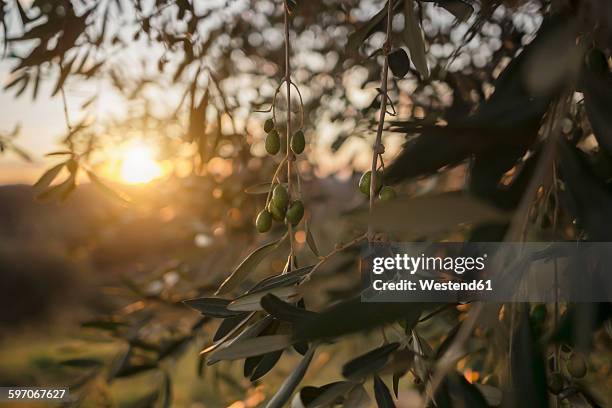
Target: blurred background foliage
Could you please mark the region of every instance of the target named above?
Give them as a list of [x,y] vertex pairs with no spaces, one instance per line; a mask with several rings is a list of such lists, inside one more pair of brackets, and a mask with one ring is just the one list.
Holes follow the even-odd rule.
[[[279,160],[265,156],[263,122],[284,74],[283,3],[279,1],[103,0],[2,0],[0,10],[3,56],[13,67],[4,89],[16,98],[63,98],[66,126],[60,151],[50,152],[49,169],[34,187],[1,187],[2,356],[1,385],[69,385],[80,406],[256,407],[285,391],[294,406],[420,406],[426,403],[440,407],[521,406],[610,406],[610,304],[506,305],[362,305],[355,296],[360,292],[357,246],[344,245],[365,232],[358,215],[367,206],[356,187],[358,174],[369,166],[378,109],[386,9],[384,0],[290,1],[291,77],[302,93],[304,108],[293,94],[294,118],[299,124],[303,112],[307,149],[298,162],[307,219],[292,232],[300,268],[287,274],[287,245],[270,246],[254,261],[253,250],[270,241],[255,234],[252,221],[265,202],[263,194]],[[486,241],[610,240],[612,232],[612,76],[610,72],[612,5],[605,1],[393,0],[392,46],[407,50],[411,61],[394,67],[406,73],[389,79],[390,119],[384,129],[385,184],[397,184],[398,200],[374,213],[379,239]],[[154,148],[162,176],[146,184],[126,185],[113,165],[113,152],[133,141]],[[219,301],[211,297],[246,255],[250,273]],[[256,308],[236,311],[228,306],[256,284]],[[19,146],[18,129],[0,136],[0,148],[29,158]],[[459,354],[451,355],[452,366],[441,369],[442,357],[456,346]],[[281,128],[287,116],[282,91],[278,105]],[[213,343],[221,352],[201,356],[197,353]],[[228,340],[236,334],[244,344],[237,351]],[[286,228],[276,224],[271,235],[281,238]],[[302,300],[298,303],[292,288],[298,283]],[[432,402],[425,389],[437,383]]]

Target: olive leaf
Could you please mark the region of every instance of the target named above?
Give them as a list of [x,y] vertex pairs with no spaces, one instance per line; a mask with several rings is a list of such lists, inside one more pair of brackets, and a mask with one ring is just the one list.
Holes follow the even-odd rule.
[[404,17],[405,25],[403,33],[403,39],[410,52],[410,56],[413,63],[423,78],[427,78],[429,75],[429,69],[426,56],[425,46],[425,42],[421,27],[420,21],[414,10],[415,4],[415,0],[404,0]]
[[210,298],[202,297],[192,299],[184,300],[183,303],[193,309],[198,311],[204,315],[219,318],[225,318],[235,316],[239,314],[237,311],[228,310],[228,305],[232,302],[229,300],[218,298]]
[[378,408],[395,408],[394,402],[390,392],[388,388],[381,378],[377,375],[374,375],[374,389],[375,397],[377,404]]
[[368,394],[362,384],[358,384],[350,391],[342,407],[349,408],[366,408],[370,406],[371,400]]
[[241,359],[253,356],[261,355],[276,351],[285,349],[291,345],[291,337],[288,335],[271,335],[267,336],[261,336],[233,342],[226,346],[222,347],[211,353],[208,359],[208,365],[213,364],[218,361],[225,360],[232,360]]
[[511,394],[516,399],[520,398],[521,404],[525,406],[542,407],[548,406],[548,398],[545,360],[537,340],[533,334],[529,318],[529,312],[526,304],[521,305],[520,319],[517,330],[513,337],[510,364],[513,391]]
[[342,375],[349,379],[356,380],[378,371],[386,365],[391,355],[400,345],[400,343],[395,342],[381,346],[353,359],[345,364],[342,369]]
[[65,360],[60,362],[60,365],[68,367],[79,368],[91,368],[100,367],[103,363],[96,359],[78,358],[76,359],[71,359]]
[[57,185],[52,186],[37,196],[37,199],[42,200],[59,199],[63,201],[67,199],[70,194],[76,187],[76,174],[72,173],[66,180],[61,183]]
[[296,340],[328,339],[363,330],[374,328],[403,318],[407,319],[411,317],[420,315],[424,304],[416,303],[386,303],[382,304],[362,302],[360,296],[336,304],[318,314],[299,322],[295,325],[296,329],[294,336]]
[[280,299],[272,293],[269,293],[261,298],[261,305],[263,309],[271,315],[280,320],[292,323],[300,322],[298,321],[309,318],[317,313],[312,312],[288,303]]
[[313,345],[308,351],[299,364],[289,377],[285,380],[277,392],[267,404],[265,408],[282,408],[289,400],[293,392],[303,378],[313,358],[316,349]]
[[250,381],[253,382],[257,381],[270,371],[277,363],[283,354],[283,350],[279,350],[274,352],[268,353],[263,356],[255,368],[250,377]]
[[308,408],[315,400],[329,389],[334,386],[341,382],[332,382],[319,387],[311,386],[306,386],[300,389],[299,393],[296,393],[291,405],[292,408]]
[[349,36],[348,41],[346,48],[347,52],[349,55],[357,53],[359,49],[371,34],[372,35],[378,25],[382,23],[384,19],[387,14],[387,9],[386,4],[382,9],[368,21]]
[[55,179],[59,174],[66,164],[67,163],[61,163],[46,171],[38,180],[33,187],[42,190],[46,189]]
[[317,245],[311,230],[310,225],[308,220],[305,221],[306,238],[306,242],[309,248],[315,256],[319,257],[320,255]]
[[280,246],[281,243],[286,239],[287,235],[286,235],[281,238],[263,245],[251,252],[223,283],[219,287],[215,294],[218,295],[222,295],[226,294],[235,288],[238,284],[242,282],[246,276],[250,273],[271,253]]
[[111,197],[115,198],[125,203],[130,203],[131,199],[125,194],[117,190],[110,187],[104,182],[93,172],[89,170],[85,170],[91,182],[102,191],[107,194]]
[[170,374],[164,370],[162,370],[163,376],[162,386],[160,390],[158,401],[158,406],[162,408],[167,408],[171,406],[172,400],[172,383]]
[[[470,383],[461,375],[455,372],[449,373],[436,391],[434,398],[439,408],[450,408],[458,405],[473,408],[489,408],[489,404],[479,389],[475,385]],[[525,405],[517,402],[515,406],[533,406],[531,405]]]
[[603,61],[600,65],[604,65],[604,69],[599,68],[595,63],[591,63],[585,71],[583,75],[584,93],[584,99],[587,115],[595,136],[599,144],[610,154],[612,154],[612,121],[609,114],[609,109],[612,103],[612,96],[610,90],[612,86],[612,76],[608,71],[606,66],[607,62],[605,56],[600,50],[590,52],[590,59],[594,60],[598,58]]
[[249,294],[268,291],[275,288],[293,285],[301,283],[306,276],[307,276],[315,265],[310,265],[296,269],[290,272],[268,277],[259,282],[251,289],[247,293]]
[[233,301],[228,306],[228,310],[237,312],[242,311],[257,311],[262,310],[261,299],[265,296],[269,294],[275,295],[277,297],[286,300],[298,294],[298,288],[295,284],[290,286],[273,288],[250,293],[240,297]]
[[219,340],[226,336],[229,332],[241,324],[246,318],[250,317],[248,313],[241,313],[234,316],[229,317],[224,319],[219,326],[213,337],[213,341]]
[[247,194],[251,194],[255,195],[260,194],[267,194],[270,190],[271,189],[273,184],[270,182],[263,182],[265,183],[260,183],[246,188],[244,191]]
[[[365,210],[355,215],[355,220],[360,223],[367,224],[368,217],[376,229],[383,230],[389,233],[403,233],[413,237],[425,236],[447,230],[461,224],[469,224],[491,222],[504,222],[509,220],[509,214],[490,205],[477,198],[464,193],[456,192],[450,192],[413,198],[399,197],[391,201],[378,202],[374,208],[371,217],[367,215]],[[437,214],[433,220],[431,214]]]
[[[474,10],[473,6],[466,1],[462,0],[442,0],[435,3],[450,12],[458,21],[465,21],[473,14]],[[429,2],[432,0],[423,0]]]
[[311,402],[306,405],[306,408],[312,408],[332,406],[341,398],[346,394],[354,387],[355,387],[355,383],[348,381],[340,381],[330,384],[326,385],[325,388],[321,387],[323,392],[322,392]]

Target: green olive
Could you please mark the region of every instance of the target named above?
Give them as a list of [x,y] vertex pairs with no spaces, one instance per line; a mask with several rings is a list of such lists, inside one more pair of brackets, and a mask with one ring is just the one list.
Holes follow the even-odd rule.
[[266,210],[262,210],[258,215],[256,219],[256,228],[258,232],[263,233],[267,232],[271,229],[272,219],[272,215]]
[[587,372],[587,365],[585,360],[583,356],[577,353],[573,353],[570,359],[567,363],[567,369],[570,375],[575,378],[581,378],[585,376]]
[[293,136],[291,140],[291,148],[293,152],[297,155],[301,154],[304,150],[305,146],[305,138],[304,134],[302,130],[298,130]]
[[275,205],[273,201],[270,201],[267,208],[268,212],[271,214],[272,218],[273,219],[278,222],[283,222],[285,217],[285,208],[280,208]]
[[265,121],[264,126],[264,130],[266,133],[270,133],[274,128],[274,123],[273,119],[269,119]]
[[391,53],[388,57],[389,67],[395,77],[400,78],[404,78],[409,71],[410,67],[410,60],[406,52],[401,48]]
[[549,390],[552,394],[557,395],[563,390],[564,384],[564,379],[562,375],[558,372],[554,372],[556,373],[552,373],[548,381],[548,386]]
[[[370,192],[371,178],[371,171],[366,171],[362,176],[359,182],[359,189],[364,195],[369,196]],[[376,186],[375,191],[376,193],[381,189],[382,185],[382,173],[377,170],[376,179]]]
[[294,201],[289,207],[287,211],[286,216],[287,222],[294,226],[298,224],[303,217],[304,213],[304,204],[300,201]]
[[380,191],[379,195],[379,199],[383,201],[389,201],[394,199],[397,195],[393,187],[389,186],[384,186]]
[[587,64],[590,69],[594,72],[599,74],[603,74],[607,73],[609,69],[607,60],[604,54],[600,50],[594,49],[588,53],[587,58]]
[[289,195],[285,187],[279,184],[274,188],[272,196],[272,201],[277,208],[285,210],[289,200]]
[[270,155],[274,155],[278,153],[280,149],[280,137],[277,131],[276,130],[272,130],[267,136],[265,142],[265,146],[266,150]]
[[546,305],[542,304],[537,304],[533,309],[531,313],[531,321],[536,324],[542,324],[546,320],[547,314],[547,310]]

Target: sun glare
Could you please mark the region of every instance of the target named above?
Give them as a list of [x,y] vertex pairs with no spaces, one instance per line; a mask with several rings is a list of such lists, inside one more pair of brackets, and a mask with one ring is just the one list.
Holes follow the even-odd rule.
[[136,184],[147,183],[161,176],[163,172],[161,166],[155,159],[155,155],[150,147],[140,142],[127,145],[122,154],[120,172],[120,178],[125,182],[131,184]]

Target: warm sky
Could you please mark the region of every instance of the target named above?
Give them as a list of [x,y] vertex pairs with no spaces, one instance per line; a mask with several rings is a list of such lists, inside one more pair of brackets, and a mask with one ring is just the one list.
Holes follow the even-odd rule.
[[[0,133],[6,133],[12,131],[17,123],[21,124],[21,136],[15,141],[18,145],[31,153],[34,159],[34,163],[27,163],[11,153],[0,156],[0,184],[30,182],[34,181],[39,176],[45,165],[44,154],[49,152],[56,147],[56,142],[65,131],[65,122],[61,97],[49,98],[49,84],[43,84],[38,98],[35,102],[27,92],[18,99],[14,98],[13,93],[0,90]],[[0,62],[0,84],[5,84],[9,75],[9,64],[5,62]]]

